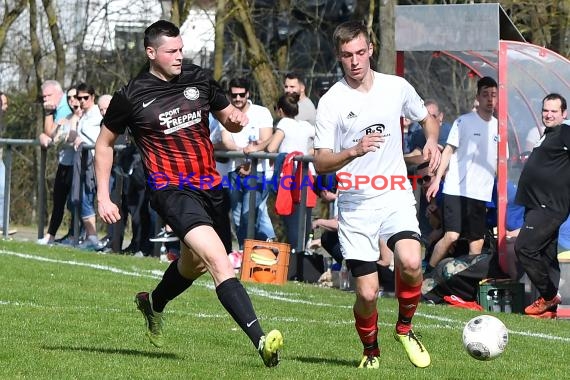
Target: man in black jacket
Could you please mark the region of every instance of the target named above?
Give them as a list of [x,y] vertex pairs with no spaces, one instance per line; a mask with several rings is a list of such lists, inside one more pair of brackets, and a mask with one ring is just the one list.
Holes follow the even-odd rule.
[[556,318],[557,305],[561,303],[561,297],[558,291],[560,276],[560,269],[557,257],[557,244],[559,228],[569,215],[570,208],[570,126],[563,123],[567,115],[567,103],[565,98],[553,92],[543,99],[542,120],[546,128],[544,134],[532,152],[521,174],[515,203],[525,206],[524,224],[520,231],[515,244],[515,252],[529,278],[541,295],[536,301],[525,309],[525,314],[540,318]]

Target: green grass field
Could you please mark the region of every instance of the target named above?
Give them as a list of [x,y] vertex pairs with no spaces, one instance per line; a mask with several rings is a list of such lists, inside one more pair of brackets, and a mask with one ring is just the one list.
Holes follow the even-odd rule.
[[379,300],[381,363],[380,371],[356,369],[362,349],[353,326],[352,309],[354,294],[305,284],[289,283],[283,287],[245,283],[265,330],[276,328],[283,332],[285,343],[281,364],[274,369],[265,368],[254,347],[218,302],[211,279],[206,275],[169,305],[166,312],[165,347],[158,349],[150,345],[144,333],[144,321],[133,302],[134,293],[154,287],[166,266],[157,260],[90,253],[59,247],[41,247],[34,244],[0,240],[0,379],[183,379],[369,379],[559,379],[568,377],[568,359],[570,352],[570,322],[536,320],[518,315],[504,314],[497,315],[509,328],[509,343],[504,354],[492,362],[479,362],[469,357],[462,347],[461,336],[463,325],[478,312],[447,307],[421,305],[414,319],[415,331],[421,334],[432,357],[432,365],[426,369],[417,369],[411,365],[401,347],[392,337],[397,307],[395,299]]

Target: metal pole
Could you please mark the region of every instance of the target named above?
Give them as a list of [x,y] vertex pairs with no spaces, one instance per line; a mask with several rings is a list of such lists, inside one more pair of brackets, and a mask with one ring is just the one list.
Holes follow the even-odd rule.
[[301,186],[301,192],[300,203],[297,207],[299,208],[297,215],[299,219],[298,222],[298,230],[296,246],[296,252],[299,253],[305,251],[305,247],[306,225],[306,219],[307,211],[306,207],[307,197],[307,186],[303,186],[305,176],[309,173],[308,168],[308,162],[300,161],[299,160],[298,165],[301,165],[301,182],[295,185]]
[[249,195],[249,210],[248,215],[247,238],[250,239],[254,239],[255,235],[256,218],[257,210],[256,203],[257,191],[256,191],[258,183],[257,178],[257,170],[258,158],[251,158],[251,170],[250,175],[254,183],[254,186],[249,186],[251,182],[247,181],[243,183],[246,187]]
[[9,226],[10,204],[10,195],[11,177],[12,155],[12,146],[7,144],[6,151],[6,155],[4,159],[5,169],[5,182],[4,193],[3,216],[2,214],[3,222],[3,237],[7,238],[9,234]]
[[44,228],[46,221],[46,185],[45,180],[46,174],[47,152],[47,148],[40,147],[40,164],[39,173],[38,194],[39,202],[38,206],[39,210],[38,215],[38,239],[42,239],[44,235]]

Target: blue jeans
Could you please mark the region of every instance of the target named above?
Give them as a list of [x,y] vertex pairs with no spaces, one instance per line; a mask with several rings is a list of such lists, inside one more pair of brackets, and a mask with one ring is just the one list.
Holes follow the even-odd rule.
[[257,173],[257,186],[253,187],[253,179],[243,178],[236,172],[230,172],[228,175],[230,186],[231,213],[240,249],[243,249],[244,241],[247,236],[247,226],[249,211],[249,200],[250,192],[255,191],[256,197],[256,211],[257,213],[255,227],[255,234],[254,238],[260,240],[266,240],[270,238],[275,238],[275,233],[268,212],[266,203],[269,193],[268,187],[263,185],[264,172]]

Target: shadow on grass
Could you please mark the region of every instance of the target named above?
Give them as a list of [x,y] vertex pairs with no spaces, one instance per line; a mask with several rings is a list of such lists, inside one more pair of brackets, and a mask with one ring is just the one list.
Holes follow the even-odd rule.
[[359,363],[353,360],[328,359],[324,359],[321,357],[317,357],[295,356],[287,356],[287,360],[293,360],[311,364],[332,364],[345,367],[356,367]]
[[177,354],[171,353],[152,352],[139,350],[126,349],[122,349],[116,348],[115,349],[91,347],[57,346],[48,346],[44,345],[40,347],[45,350],[56,351],[76,351],[89,352],[109,354],[115,354],[131,356],[143,356],[151,358],[156,358],[176,360],[182,359]]

